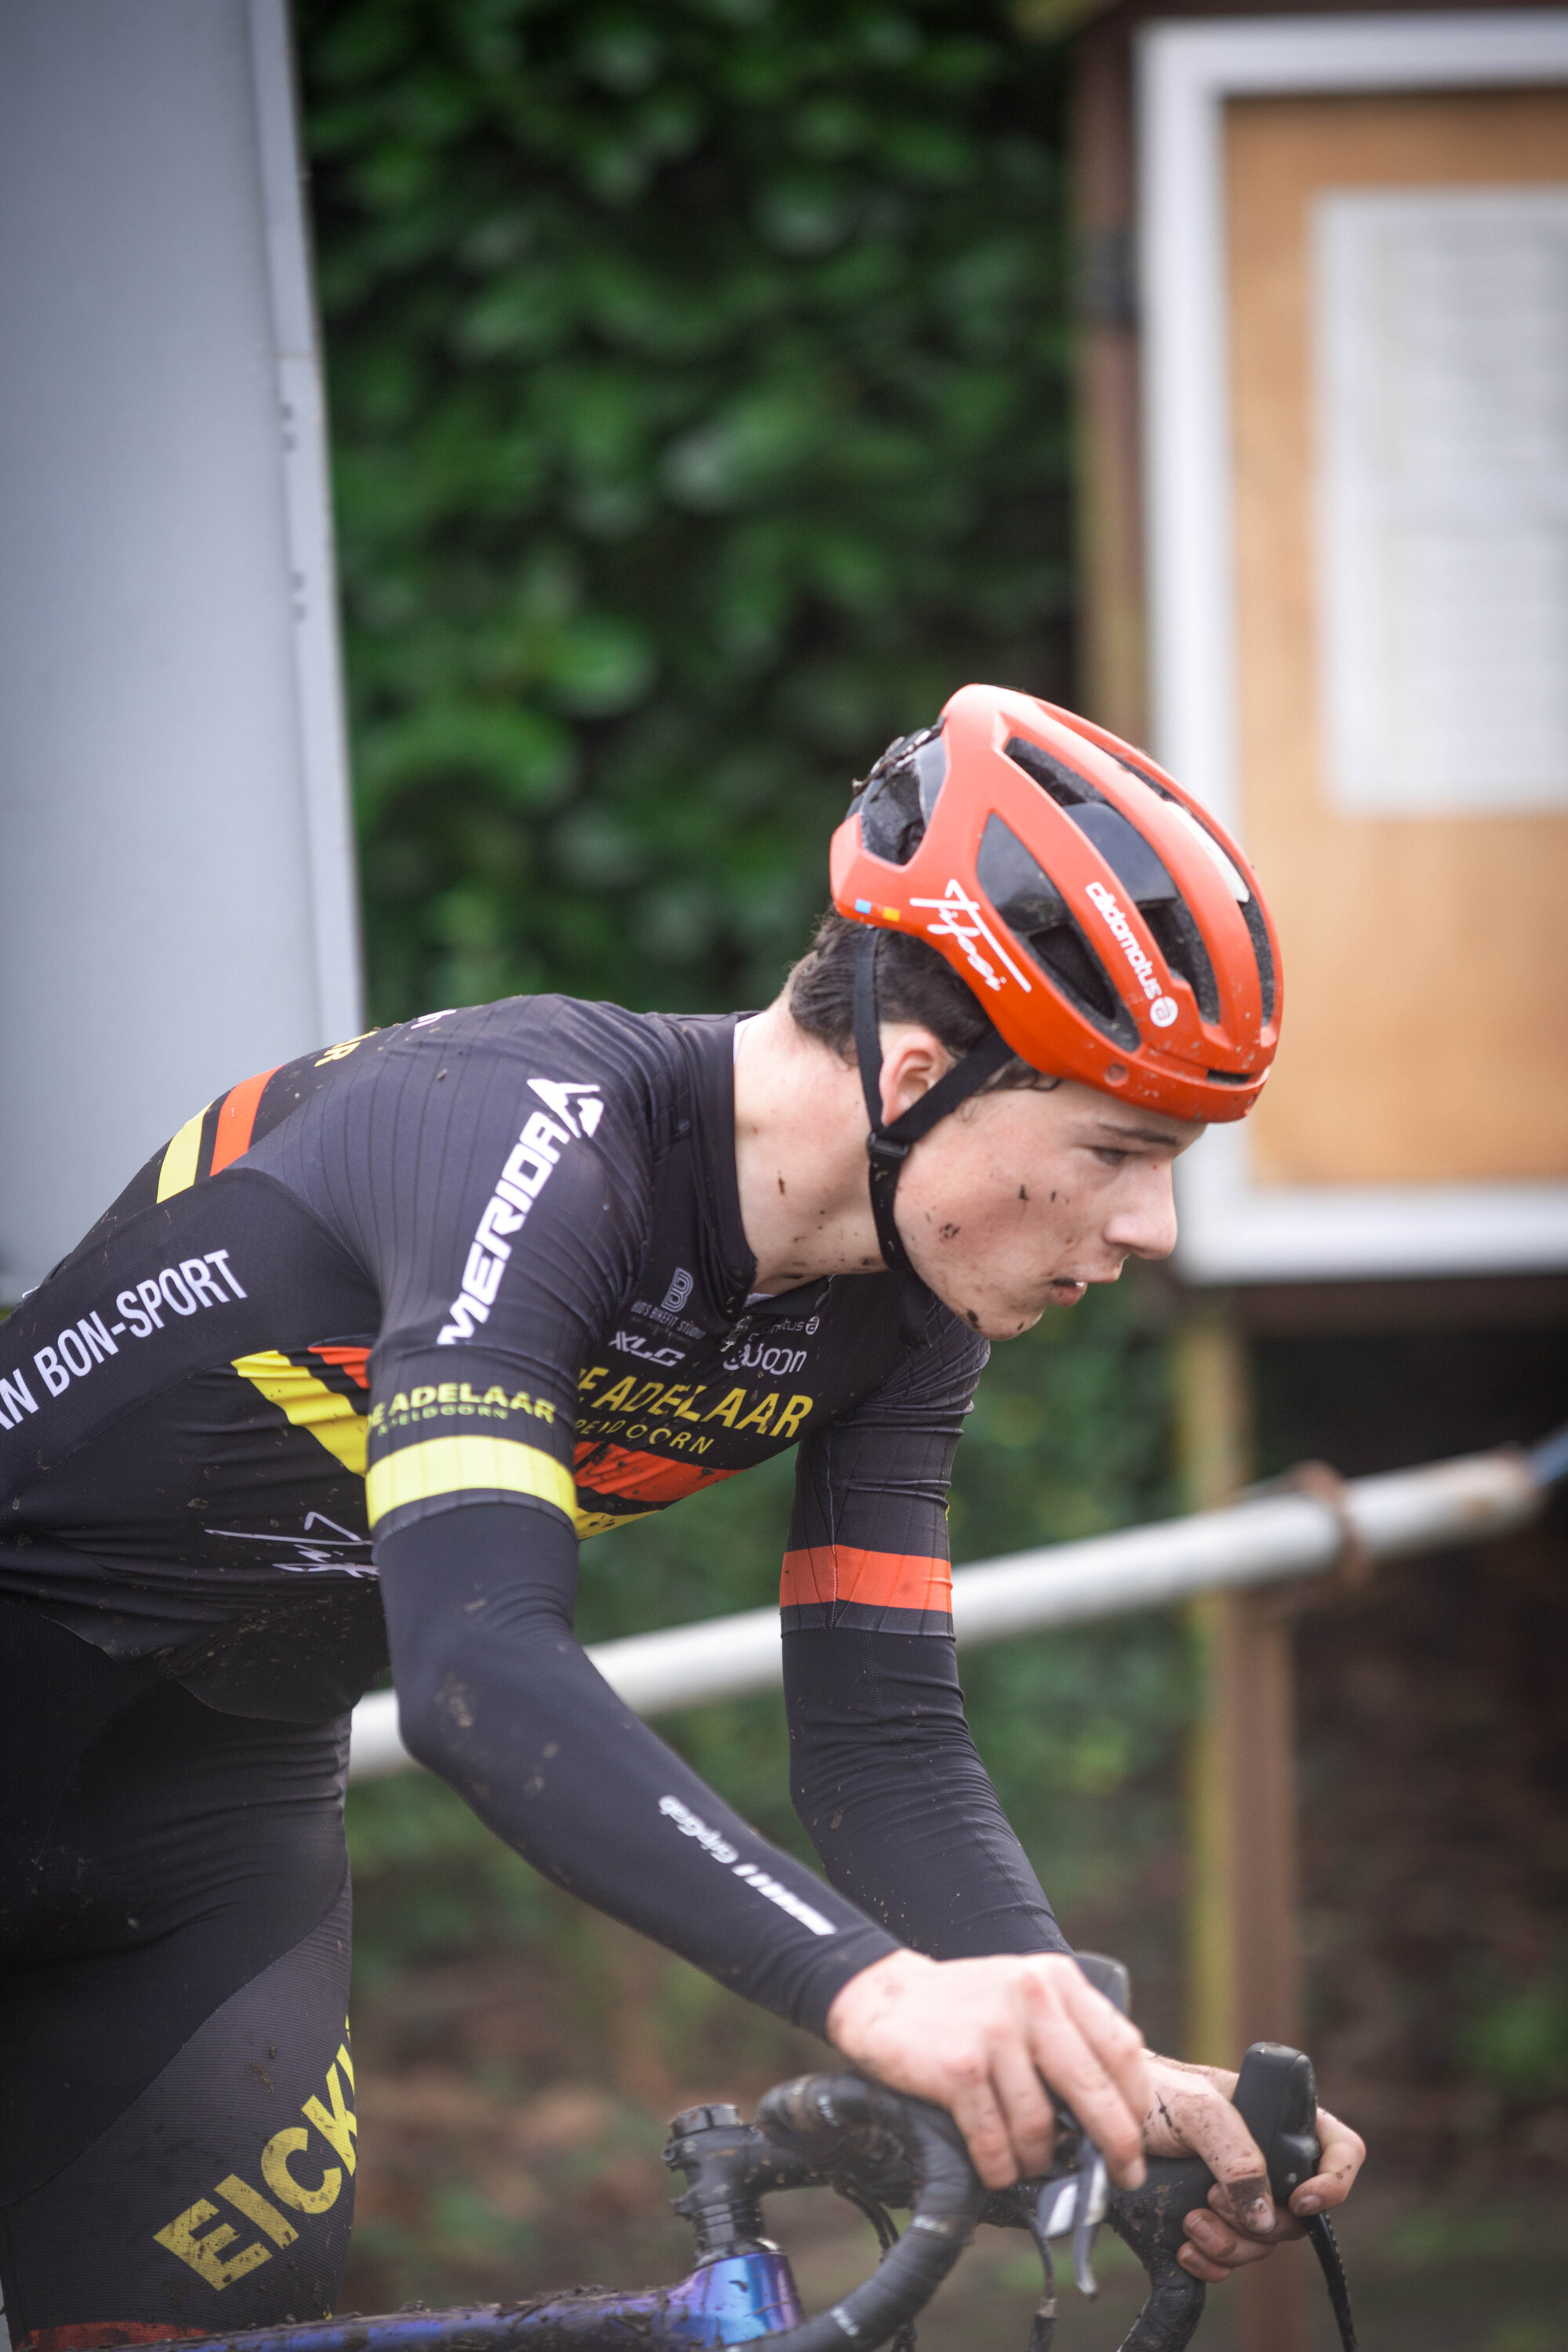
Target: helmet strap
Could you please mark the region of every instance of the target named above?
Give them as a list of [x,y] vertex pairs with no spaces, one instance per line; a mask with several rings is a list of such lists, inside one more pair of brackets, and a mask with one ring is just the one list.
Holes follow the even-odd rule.
[[876,965],[881,933],[872,927],[863,927],[857,940],[853,997],[854,1033],[869,1129],[868,1141],[869,1197],[879,1244],[886,1266],[907,1276],[903,1312],[906,1343],[922,1344],[929,1293],[914,1272],[899,1234],[894,1210],[895,1193],[903,1165],[913,1145],[979,1088],[1013,1055],[1013,1049],[994,1028],[946,1072],[911,1108],[889,1124],[883,1121],[881,1093],[882,1055],[877,1000]]

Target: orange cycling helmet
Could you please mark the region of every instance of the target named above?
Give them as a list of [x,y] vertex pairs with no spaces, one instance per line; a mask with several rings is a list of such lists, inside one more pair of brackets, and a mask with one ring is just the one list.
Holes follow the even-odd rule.
[[[1280,994],[1278,945],[1250,871],[1236,845],[1183,790],[1139,753],[1086,720],[1019,692],[972,684],[952,696],[935,726],[895,741],[877,763],[831,843],[831,895],[838,913],[865,926],[854,977],[854,1032],[868,1115],[870,1202],[884,1263],[906,1275],[902,1324],[910,1345],[923,1342],[928,1297],[903,1249],[894,1213],[898,1178],[913,1145],[1016,1054],[1037,1068],[1189,1120],[1237,1120],[1256,1102],[1278,1045]],[[983,1003],[993,1028],[898,1120],[883,1123],[876,976],[878,934],[893,929],[924,940],[945,958]]]
[[1251,871],[1237,845],[1191,796],[1145,757],[1087,720],[1017,691],[971,684],[952,696],[935,727],[899,740],[879,759],[831,842],[831,893],[838,913],[865,925],[919,936],[940,952],[974,992],[1005,1045],[1036,1067],[1190,1121],[1238,1120],[1256,1103],[1278,1045],[1281,992],[1279,945]]

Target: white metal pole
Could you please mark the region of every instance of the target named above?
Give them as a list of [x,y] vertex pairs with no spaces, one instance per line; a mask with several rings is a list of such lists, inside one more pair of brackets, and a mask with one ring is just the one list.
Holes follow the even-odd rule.
[[[1388,1558],[1487,1539],[1528,1523],[1542,1510],[1545,1492],[1525,1454],[1508,1449],[1345,1484],[1338,1505],[1306,1493],[1267,1494],[1220,1510],[971,1565],[953,1576],[954,1619],[959,1643],[972,1646],[1027,1632],[1167,1604],[1192,1594],[1327,1573],[1342,1555],[1350,1534],[1373,1558]],[[775,1688],[783,1678],[778,1613],[771,1607],[611,1642],[590,1649],[592,1660],[626,1705],[645,1717]],[[407,1769],[414,1763],[399,1738],[395,1694],[384,1691],[363,1698],[354,1713],[350,1780],[360,1782]]]

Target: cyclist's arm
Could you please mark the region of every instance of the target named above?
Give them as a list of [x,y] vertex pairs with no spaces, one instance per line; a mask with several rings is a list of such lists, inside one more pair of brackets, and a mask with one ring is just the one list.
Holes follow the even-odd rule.
[[856,2065],[952,2111],[984,2179],[996,2187],[1045,2165],[1053,2117],[1043,2084],[1072,2103],[1121,2179],[1135,2179],[1147,2090],[1141,2038],[1080,1973],[991,1788],[964,1725],[953,1645],[946,1526],[946,1492],[954,1448],[986,1351],[984,1344],[934,1304],[927,1318],[928,1345],[904,1357],[878,1392],[801,1447],[782,1594],[795,1801],[831,1876],[914,1947],[888,1955],[846,1984],[828,2015],[829,2036]]
[[946,1507],[952,1456],[987,1348],[943,1308],[928,1314],[929,1345],[904,1357],[880,1390],[844,1421],[810,1437],[801,1448],[783,1586],[784,1672],[794,1802],[831,1880],[917,1950],[942,1958],[1070,1948],[982,1766],[965,1720],[952,1633]]
[[[877,1964],[838,1997],[829,2031],[846,2053],[894,2084],[952,2107],[987,2179],[998,2184],[1045,2161],[1051,2122],[1040,2079],[1076,2107],[1125,2179],[1138,2156],[1194,2147],[1227,2186],[1194,2224],[1183,2261],[1208,2278],[1265,2252],[1275,2216],[1258,2208],[1258,2156],[1219,2077],[1142,2053],[1138,2037],[1080,1977],[1034,1873],[1006,1821],[967,1732],[948,1607],[945,1505],[950,1462],[984,1349],[949,1318],[932,1318],[931,1346],[906,1359],[874,1399],[802,1448],[784,1589],[785,1677],[795,1803],[832,1879],[912,1948]],[[1324,2116],[1325,2175],[1352,2178],[1360,2146]],[[1345,2190],[1310,2183],[1331,2202]]]
[[469,1506],[409,1526],[377,1545],[404,1736],[413,1752],[458,1789],[489,1825],[553,1882],[657,1940],[762,2006],[819,2032],[840,1987],[897,1946],[848,1899],[754,1832],[617,1699],[580,1647],[571,1629],[577,1570],[575,1535],[562,1515],[493,1502]]
[[644,1123],[608,1080],[591,1133],[568,1110],[542,1110],[536,1087],[511,1095],[493,1065],[465,1070],[455,1055],[408,1147],[384,1157],[385,1182],[358,1202],[363,1248],[379,1275],[385,1318],[374,1360],[367,1492],[405,1738],[413,1751],[461,1791],[486,1822],[555,1882],[658,1939],[763,2005],[818,2030],[840,1985],[895,1945],[847,1899],[753,1833],[613,1696],[572,1633],[578,1563],[573,1471],[577,1373],[588,1345],[630,1286],[646,1241],[649,1153]]
[[832,1883],[916,1950],[944,1960],[996,1953],[1067,1952],[1069,1948],[1037,1876],[1003,1811],[969,1732],[952,1639],[842,1627],[795,1631],[784,1643],[794,1803]]

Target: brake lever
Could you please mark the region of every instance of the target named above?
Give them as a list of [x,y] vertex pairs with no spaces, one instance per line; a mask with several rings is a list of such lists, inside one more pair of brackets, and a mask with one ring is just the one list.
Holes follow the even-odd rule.
[[1064,2110],[1061,2120],[1076,2129],[1079,2162],[1072,2173],[1047,2180],[1037,2193],[1028,2224],[1043,2256],[1047,2256],[1048,2240],[1071,2235],[1074,2279],[1081,2294],[1093,2300],[1099,2293],[1091,2264],[1094,2233],[1106,2213],[1109,2197],[1108,2174],[1101,2153]]
[[[1079,2126],[1079,2130],[1080,2166],[1076,2179],[1077,2193],[1072,2219],[1073,2235],[1072,2255],[1075,2281],[1080,2294],[1087,2299],[1098,2298],[1098,2286],[1091,2265],[1095,2231],[1106,2214],[1109,2199],[1108,2171],[1101,2153]],[[1108,1956],[1085,1951],[1077,1956],[1080,1970],[1124,2017],[1131,2012],[1131,1976],[1124,1964]]]
[[1089,2300],[1098,2297],[1098,2286],[1091,2265],[1095,2231],[1106,2210],[1108,2200],[1108,2174],[1102,2155],[1092,2143],[1086,2143],[1090,2161],[1078,2178],[1081,2185],[1079,2207],[1075,2218],[1072,2252],[1075,2280],[1080,2294]]
[[[1024,2184],[1015,2208],[1018,2219],[1033,2236],[1042,2259],[1048,2292],[1054,2274],[1048,2241],[1071,2234],[1074,2280],[1086,2299],[1095,2299],[1099,2293],[1091,2264],[1095,2231],[1107,2212],[1110,2182],[1101,2154],[1068,2108],[1058,2105],[1058,2126],[1074,2135],[1078,2162],[1072,2173],[1047,2179],[1031,2199]],[[1083,1974],[1125,2016],[1131,1998],[1130,1974],[1123,1964],[1102,1954],[1080,1953],[1075,1957]]]

